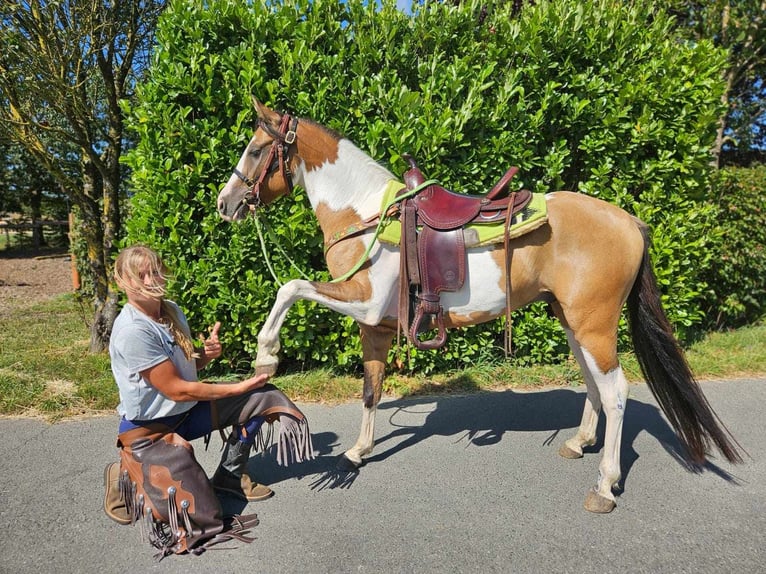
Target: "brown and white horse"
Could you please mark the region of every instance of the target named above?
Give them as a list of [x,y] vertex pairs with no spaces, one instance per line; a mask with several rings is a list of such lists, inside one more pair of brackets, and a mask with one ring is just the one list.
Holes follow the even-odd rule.
[[[647,382],[693,464],[704,464],[710,447],[715,446],[729,462],[742,462],[735,441],[721,425],[693,377],[662,308],[650,258],[647,226],[615,205],[571,191],[546,194],[548,223],[512,241],[511,294],[506,298],[505,255],[502,244],[468,250],[465,284],[459,292],[441,294],[447,328],[479,324],[504,315],[508,300],[513,310],[535,301],[547,301],[562,324],[587,386],[584,411],[577,433],[560,447],[562,457],[581,458],[584,446],[595,444],[598,415],[603,408],[606,419],[604,446],[597,485],[588,492],[584,506],[592,512],[609,512],[616,506],[613,491],[621,478],[620,451],[624,411],[628,395],[628,384],[617,356],[617,330],[622,307],[627,302],[633,345]],[[368,222],[380,212],[383,192],[395,176],[348,140],[314,122],[276,113],[254,100],[260,123],[217,201],[218,212],[227,221],[236,221],[299,186],[305,189],[329,249],[325,257],[330,274],[337,279],[350,271],[367,252],[368,262],[340,282],[290,281],[279,289],[273,308],[258,335],[257,370],[274,373],[278,364],[279,332],[290,306],[299,299],[315,301],[354,319],[360,325],[364,368],[363,416],[359,439],[343,456],[356,469],[373,450],[375,413],[380,399],[386,361],[397,327],[400,264],[398,247],[376,241]]]

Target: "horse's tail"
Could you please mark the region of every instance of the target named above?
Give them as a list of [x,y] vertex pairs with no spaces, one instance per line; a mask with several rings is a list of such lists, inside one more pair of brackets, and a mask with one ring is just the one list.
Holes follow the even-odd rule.
[[694,377],[676,338],[662,306],[649,252],[651,242],[646,225],[641,225],[641,231],[644,238],[644,254],[638,275],[627,300],[628,316],[635,354],[649,388],[695,464],[704,464],[712,442],[727,460],[734,463],[742,462],[738,444],[714,412]]

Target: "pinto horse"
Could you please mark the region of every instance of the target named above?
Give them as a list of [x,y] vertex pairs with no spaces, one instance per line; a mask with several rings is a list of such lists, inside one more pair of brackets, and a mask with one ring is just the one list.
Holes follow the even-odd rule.
[[[467,250],[465,281],[459,291],[440,294],[446,328],[467,326],[490,321],[534,301],[547,301],[562,325],[587,387],[584,410],[577,433],[563,443],[558,453],[567,458],[583,457],[583,447],[595,444],[599,412],[603,409],[606,419],[604,445],[597,484],[588,491],[585,502],[587,511],[609,513],[616,505],[613,492],[621,479],[620,452],[624,411],[628,395],[628,383],[617,358],[618,320],[626,302],[634,350],[648,385],[676,433],[692,465],[703,465],[713,445],[730,462],[742,462],[738,445],[718,419],[693,376],[663,310],[649,255],[649,232],[645,224],[614,205],[582,194],[561,191],[546,194],[547,223],[511,241],[513,262],[507,283],[505,245],[491,245]],[[347,470],[355,470],[373,450],[375,413],[380,399],[386,361],[397,327],[400,269],[399,246],[376,241],[371,222],[381,217],[382,195],[396,176],[342,136],[312,121],[275,112],[253,99],[258,116],[258,127],[216,202],[220,217],[232,222],[292,191],[295,184],[305,190],[325,238],[327,268],[336,281],[291,280],[278,290],[276,301],[258,336],[256,371],[274,374],[278,364],[279,332],[290,306],[299,299],[314,301],[354,319],[360,327],[364,370],[363,413],[360,435],[355,445],[340,458]]]

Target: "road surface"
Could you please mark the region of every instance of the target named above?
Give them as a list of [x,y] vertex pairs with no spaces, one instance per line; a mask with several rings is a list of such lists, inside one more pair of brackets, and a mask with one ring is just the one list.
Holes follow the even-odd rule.
[[[703,383],[710,403],[749,454],[745,465],[732,466],[717,458],[700,474],[691,473],[678,460],[678,444],[645,385],[633,385],[626,412],[622,457],[624,488],[614,513],[596,516],[582,509],[586,490],[596,482],[601,443],[579,460],[567,460],[556,455],[560,445],[579,423],[585,389],[558,388],[531,392],[514,391],[383,401],[379,409],[376,452],[354,480],[333,483],[329,474],[337,457],[356,440],[361,412],[360,404],[331,405],[301,404],[309,418],[317,460],[285,469],[276,465],[272,452],[250,461],[251,473],[274,488],[276,497],[244,507],[230,499],[224,501],[225,510],[259,514],[254,543],[208,551],[200,556],[171,556],[158,563],[136,527],[116,525],[102,513],[102,468],[115,458],[116,415],[51,425],[32,420],[4,419],[0,421],[0,567],[2,573],[276,573],[689,573],[754,574],[766,571],[766,446],[763,439],[766,379]],[[199,440],[194,445],[202,465],[212,474],[219,456],[219,439],[215,436],[207,452]]]

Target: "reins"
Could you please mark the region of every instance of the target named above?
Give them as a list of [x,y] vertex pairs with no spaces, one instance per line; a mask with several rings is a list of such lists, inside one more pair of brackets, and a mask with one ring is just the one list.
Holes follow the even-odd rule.
[[[365,251],[357,262],[351,269],[341,276],[336,278],[331,281],[333,283],[341,282],[346,280],[355,274],[365,263],[378,237],[391,216],[391,207],[395,204],[415,195],[427,187],[437,183],[436,180],[427,180],[416,187],[392,198],[384,205],[378,217],[378,222],[372,240],[368,245]],[[348,235],[339,239],[343,239],[352,235]]]
[[[263,230],[256,211],[253,215],[263,256],[273,279],[281,288],[284,284],[277,276],[269,257],[267,250]],[[290,264],[299,274],[304,280],[312,281],[289,256],[281,246],[278,240],[271,229],[265,221],[263,227],[265,227],[271,243],[275,245],[284,258],[288,260]]]

